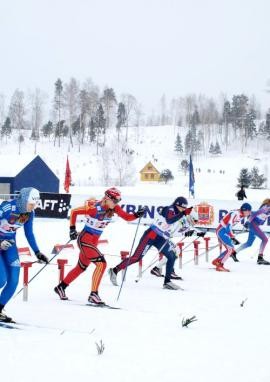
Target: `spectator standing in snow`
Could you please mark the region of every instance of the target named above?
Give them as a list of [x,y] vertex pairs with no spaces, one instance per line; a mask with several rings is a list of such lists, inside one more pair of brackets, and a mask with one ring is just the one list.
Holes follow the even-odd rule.
[[257,236],[261,241],[257,262],[257,264],[262,265],[270,265],[270,262],[265,260],[263,256],[265,248],[268,242],[268,238],[266,234],[262,230],[259,226],[263,225],[270,215],[270,199],[268,198],[263,201],[259,209],[259,210],[252,212],[249,218],[245,224],[245,226],[249,231],[249,235],[247,241],[237,248],[236,253],[251,246]]
[[171,281],[171,277],[174,267],[175,260],[176,258],[174,246],[170,239],[179,228],[179,220],[185,215],[189,215],[191,212],[193,207],[188,208],[188,203],[187,199],[181,196],[181,197],[176,198],[172,205],[164,207],[162,209],[159,213],[158,217],[147,230],[143,234],[138,245],[133,254],[130,258],[125,259],[119,264],[113,268],[109,269],[109,273],[110,279],[113,285],[117,285],[117,275],[119,271],[123,270],[128,266],[137,262],[147,253],[151,246],[157,248],[160,253],[166,257],[167,261],[163,289],[180,289],[180,287],[172,282]]
[[239,201],[240,200],[244,200],[244,198],[247,198],[244,188],[243,184],[240,189],[236,194],[236,195]]
[[3,309],[14,294],[18,284],[20,271],[20,264],[17,245],[16,244],[16,230],[23,226],[26,238],[30,246],[41,263],[48,263],[47,257],[41,253],[35,239],[33,231],[34,209],[35,209],[40,198],[39,191],[31,187],[26,188],[22,188],[16,198],[12,200],[2,202],[0,206],[0,289],[2,288],[0,295],[0,322],[14,322],[14,320],[3,312]]
[[[98,293],[100,283],[106,268],[106,261],[103,254],[99,250],[97,246],[99,238],[105,228],[111,221],[114,214],[116,214],[127,221],[132,221],[144,215],[144,208],[139,209],[136,213],[126,213],[118,204],[121,200],[121,194],[119,190],[113,187],[105,191],[105,194],[101,201],[92,200],[88,205],[76,208],[71,210],[70,219],[70,240],[76,239],[80,250],[78,263],[67,275],[61,283],[53,289],[59,296],[61,300],[68,300],[65,292],[66,288],[83,272],[84,272],[92,262],[96,267],[92,277],[92,281],[91,292],[88,298],[88,302],[93,305],[105,305]],[[86,215],[86,222],[84,228],[78,235],[76,228],[76,218],[80,215]]]

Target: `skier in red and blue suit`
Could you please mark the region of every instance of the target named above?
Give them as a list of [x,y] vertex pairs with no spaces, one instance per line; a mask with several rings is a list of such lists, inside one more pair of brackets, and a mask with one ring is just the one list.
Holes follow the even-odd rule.
[[14,322],[12,318],[7,316],[3,311],[3,309],[15,292],[18,284],[20,271],[20,264],[17,245],[16,244],[16,233],[19,228],[23,226],[26,238],[30,246],[41,263],[48,263],[48,259],[45,255],[41,253],[35,239],[33,231],[33,227],[34,211],[40,198],[39,191],[31,187],[27,187],[21,189],[18,195],[12,200],[2,202],[0,206],[0,289],[2,288],[0,295],[0,322]]
[[234,245],[239,245],[240,243],[235,237],[232,231],[232,227],[238,223],[244,224],[244,219],[250,215],[252,208],[249,203],[245,203],[241,205],[240,209],[230,211],[221,219],[219,224],[216,230],[216,234],[219,241],[225,246],[225,251],[220,254],[220,256],[212,261],[212,264],[216,266],[216,271],[222,271],[229,272],[229,270],[223,266],[224,264],[231,255],[235,253]]
[[166,289],[180,289],[180,287],[171,282],[171,275],[174,269],[174,264],[176,257],[173,243],[170,240],[174,233],[179,230],[179,221],[184,215],[188,215],[192,212],[192,207],[187,208],[188,202],[186,198],[178,196],[172,205],[164,207],[162,209],[159,213],[158,217],[152,224],[149,229],[146,230],[141,238],[139,243],[132,256],[123,260],[122,262],[113,268],[109,269],[109,273],[110,279],[113,285],[117,285],[117,276],[118,272],[124,269],[128,266],[141,260],[146,253],[147,253],[151,246],[157,248],[159,252],[167,258],[166,271],[163,288]]
[[253,211],[244,226],[249,230],[249,233],[247,241],[237,248],[236,253],[251,246],[257,236],[261,241],[258,258],[257,260],[257,264],[262,265],[270,265],[270,262],[265,260],[263,256],[265,248],[268,242],[268,238],[266,234],[261,230],[260,226],[263,225],[270,215],[270,199],[265,199],[260,207],[258,211]]

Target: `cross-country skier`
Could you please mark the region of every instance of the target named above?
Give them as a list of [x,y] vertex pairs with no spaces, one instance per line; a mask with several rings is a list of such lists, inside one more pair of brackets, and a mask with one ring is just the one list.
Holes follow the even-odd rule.
[[0,322],[14,322],[11,317],[9,317],[4,313],[3,309],[15,292],[18,284],[20,269],[20,264],[16,240],[16,233],[17,229],[23,226],[26,238],[30,246],[41,263],[48,263],[47,257],[41,253],[35,239],[33,231],[33,227],[34,211],[40,198],[39,192],[36,188],[28,187],[26,188],[22,188],[17,196],[12,200],[2,202],[0,206],[0,289],[2,288],[0,295]]
[[[201,231],[196,229],[194,226],[198,220],[198,215],[195,211],[191,211],[190,215],[185,215],[181,218],[179,220],[179,227],[174,234],[174,236],[185,238],[186,237],[190,237],[194,234],[196,234],[198,238],[199,237],[204,237],[206,233],[206,232]],[[162,273],[162,267],[166,264],[167,260],[167,258],[163,256],[157,264],[156,266],[151,269],[150,273],[158,277],[165,277]],[[182,278],[176,274],[174,270],[173,271],[170,278],[173,280],[182,280]],[[178,248],[176,244],[175,249],[175,255],[178,256]]]
[[171,243],[170,238],[179,228],[179,220],[185,215],[189,215],[191,212],[193,207],[188,208],[188,203],[187,199],[181,196],[181,197],[176,198],[172,205],[164,207],[162,209],[159,213],[158,217],[144,233],[133,255],[129,258],[124,260],[114,268],[109,269],[110,279],[113,285],[117,285],[117,273],[128,266],[137,262],[147,253],[151,246],[157,248],[159,252],[167,258],[165,279],[163,287],[166,289],[180,289],[180,287],[172,282],[171,281],[171,274],[172,274],[176,257],[173,243]]
[[221,220],[216,230],[216,232],[218,239],[225,247],[225,251],[220,254],[220,256],[213,260],[212,263],[216,268],[217,271],[224,271],[229,272],[229,270],[223,266],[224,264],[231,255],[235,253],[235,249],[234,245],[239,245],[240,243],[234,236],[233,231],[232,233],[232,228],[235,224],[240,223],[244,224],[244,219],[251,215],[252,206],[248,203],[243,203],[240,208],[236,210],[232,210],[225,215]]
[[[92,283],[91,292],[88,298],[88,302],[93,305],[105,305],[98,293],[99,286],[106,267],[106,261],[103,254],[99,250],[97,246],[99,238],[105,228],[111,221],[114,214],[116,214],[127,221],[132,221],[144,215],[144,208],[140,208],[136,213],[126,213],[118,204],[121,200],[121,194],[119,190],[113,187],[105,191],[104,197],[99,201],[94,200],[86,206],[79,207],[71,210],[70,219],[70,240],[76,239],[80,250],[78,264],[71,270],[60,284],[53,289],[63,301],[68,299],[65,292],[66,288],[83,272],[84,272],[92,262],[96,267],[92,277]],[[76,228],[76,218],[80,215],[86,215],[86,222],[82,231],[78,235]]]
[[244,226],[249,230],[248,240],[236,249],[236,253],[251,246],[257,236],[261,241],[258,258],[257,260],[257,264],[262,265],[270,265],[270,262],[265,260],[263,257],[264,251],[268,241],[268,238],[265,233],[261,230],[260,226],[263,225],[270,215],[270,199],[265,199],[260,207],[258,211],[253,211]]

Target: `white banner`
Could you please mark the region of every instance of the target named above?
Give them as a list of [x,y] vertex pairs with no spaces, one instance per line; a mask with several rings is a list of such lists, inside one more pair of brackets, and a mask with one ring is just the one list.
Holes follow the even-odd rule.
[[[195,226],[209,228],[216,228],[221,218],[229,211],[233,209],[238,209],[244,203],[240,201],[222,200],[207,200],[189,199],[189,206],[193,206],[195,211],[198,213],[199,223]],[[161,208],[169,205],[173,203],[172,199],[160,197],[134,196],[129,196],[128,199],[124,197],[120,202],[120,206],[127,212],[135,212],[141,207],[145,207],[146,209],[145,217],[142,218],[142,223],[149,224],[157,217],[157,211]],[[71,200],[71,204],[72,208],[84,205],[86,200],[89,199],[89,195],[72,195]],[[262,228],[265,232],[270,232],[270,218],[268,219]],[[260,206],[260,202],[249,202],[251,205],[253,210],[256,211]],[[233,226],[236,229],[241,229],[243,228],[241,224]]]

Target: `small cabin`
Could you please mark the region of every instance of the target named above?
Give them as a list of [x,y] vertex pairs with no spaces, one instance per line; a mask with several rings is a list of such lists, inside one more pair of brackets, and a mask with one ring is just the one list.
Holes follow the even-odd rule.
[[141,181],[156,182],[160,180],[160,173],[151,162],[148,162],[140,172],[140,179]]

